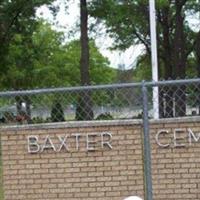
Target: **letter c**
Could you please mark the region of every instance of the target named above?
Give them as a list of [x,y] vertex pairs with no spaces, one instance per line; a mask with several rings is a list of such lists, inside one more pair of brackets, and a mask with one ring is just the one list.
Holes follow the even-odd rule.
[[169,142],[168,144],[162,144],[159,139],[160,135],[163,134],[167,134],[170,132],[167,130],[162,130],[158,131],[155,137],[156,143],[157,143],[159,147],[166,148],[170,146]]

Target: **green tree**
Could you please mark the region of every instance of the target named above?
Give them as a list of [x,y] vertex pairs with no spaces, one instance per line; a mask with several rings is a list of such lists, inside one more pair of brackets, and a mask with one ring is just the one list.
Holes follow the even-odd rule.
[[[9,52],[6,57],[7,61],[7,71],[1,74],[1,89],[13,89],[17,90],[22,89],[31,89],[37,87],[47,87],[76,86],[81,84],[80,77],[80,62],[79,64],[81,48],[79,39],[65,44],[63,33],[53,30],[49,24],[43,21],[38,21],[32,34],[25,36],[22,34],[15,34],[10,42],[9,49],[8,47]],[[91,66],[90,69],[92,85],[101,83],[112,82],[115,77],[115,70],[110,68],[108,59],[102,56],[95,44],[92,39],[89,43],[91,55],[89,61]],[[26,112],[30,118],[31,115],[30,110],[30,104],[32,103],[28,97],[16,97],[17,107],[18,114],[22,112],[22,102],[26,103],[27,110]],[[106,80],[103,78],[106,74]],[[49,102],[54,100],[50,98]]]
[[[16,1],[2,0],[0,3],[0,64],[0,68],[1,72],[0,81],[2,83],[1,87],[12,88],[17,89],[25,87],[24,80],[24,76],[28,87],[32,86],[32,72],[33,68],[32,61],[33,63],[32,50],[32,35],[37,25],[36,13],[36,9],[43,5],[47,5],[51,6],[52,0],[34,0],[28,1],[24,0]],[[26,105],[27,113],[30,119],[30,101],[28,97],[26,97],[22,100],[20,97],[16,97],[17,107],[18,114],[21,113],[22,101],[25,101],[27,106]],[[52,10],[55,12],[55,9]]]
[[[104,57],[100,52],[97,46],[96,45],[94,40],[90,40],[89,43],[89,54],[90,52],[89,65],[90,81],[92,85],[103,84],[112,83],[115,81],[116,77],[116,69],[110,67],[110,64],[108,58]],[[80,46],[80,42],[79,40],[75,40],[68,43],[64,46],[65,51],[64,66],[62,72],[62,79],[67,81],[72,86],[74,86],[81,85],[80,78],[80,54],[81,50]]]
[[56,100],[53,104],[51,112],[51,118],[52,122],[61,122],[65,121],[63,108],[62,107],[61,103]]
[[[7,56],[8,64],[6,73],[1,74],[1,85],[2,89],[29,89],[37,87],[45,87],[76,86],[81,84],[80,77],[80,62],[79,64],[81,48],[79,39],[72,41],[65,44],[64,40],[63,33],[53,30],[49,24],[42,21],[40,21],[32,35],[29,37],[25,37],[20,34],[15,34],[14,38],[11,41],[8,49],[9,53]],[[114,81],[116,74],[116,70],[111,68],[110,68],[108,59],[103,56],[99,51],[93,40],[89,41],[90,51],[90,59],[89,59],[91,79],[91,84],[111,83]]]
[[47,23],[43,22],[41,22],[38,26],[32,37],[33,43],[32,50],[33,48],[33,55],[34,59],[33,64],[34,68],[32,78],[33,76],[34,83],[34,87],[57,87],[66,85],[70,85],[67,82],[67,78],[65,81],[63,73],[64,74],[65,74],[64,67],[66,62],[68,62],[65,55],[66,49],[65,51],[64,42],[64,35],[62,32],[58,32],[52,29],[51,25]]
[[30,89],[36,87],[43,87],[52,86],[52,84],[60,85],[58,76],[57,78],[59,68],[61,63],[60,59],[61,59],[65,52],[62,46],[62,33],[57,32],[52,30],[49,24],[39,21],[32,35],[25,36],[22,34],[15,34],[12,39],[8,48],[9,52],[6,56],[7,62],[7,69],[5,73],[1,74],[1,84],[4,89],[16,89],[14,90],[23,89]]
[[[88,30],[88,18],[87,1],[85,0],[80,0],[80,19],[81,39],[80,37],[81,45],[81,49],[80,68],[80,75],[81,85],[85,86],[90,85],[89,63],[89,55],[90,57],[89,50]],[[81,93],[78,99],[78,103],[76,111],[76,119],[79,120],[92,120],[94,115],[92,107],[93,105],[91,97],[91,92],[89,91],[83,91],[85,92]]]
[[6,63],[7,61],[5,57],[8,54],[8,50],[10,42],[15,36],[15,34],[22,34],[26,36],[32,33],[37,22],[35,17],[36,11],[37,8],[45,4],[50,6],[52,1],[54,0],[32,0],[28,1],[24,0],[16,1],[4,0],[0,1],[0,53],[0,65],[1,73],[3,73],[8,69],[6,68],[7,64]]
[[[166,79],[171,78],[175,79],[178,78],[185,78],[186,74],[187,61],[189,57],[194,50],[194,48],[197,38],[195,31],[191,29],[187,20],[187,16],[192,15],[194,16],[199,10],[198,2],[194,0],[184,0],[166,1],[160,0],[156,1],[157,13],[158,50],[159,66],[159,76]],[[143,44],[146,48],[147,56],[150,56],[150,43],[149,20],[149,6],[147,0],[127,1],[103,0],[93,0],[90,5],[90,14],[96,18],[103,20],[107,28],[107,31],[110,35],[115,40],[115,44],[114,48],[118,48],[122,50],[127,48],[133,44]],[[166,88],[165,95],[168,99],[165,100],[167,104],[165,113],[167,113],[166,117],[170,117],[173,116],[173,107],[172,96],[175,96],[175,104],[176,116],[181,116],[185,115],[186,106],[184,102],[185,98],[185,89],[181,87],[182,88],[177,88],[177,92],[174,94],[172,89]],[[179,103],[181,99],[182,103]]]

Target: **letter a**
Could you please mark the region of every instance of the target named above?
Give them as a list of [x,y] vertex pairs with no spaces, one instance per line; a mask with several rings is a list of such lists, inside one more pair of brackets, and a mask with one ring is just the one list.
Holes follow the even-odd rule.
[[41,152],[42,152],[46,149],[53,149],[56,153],[56,149],[52,141],[51,140],[50,136],[46,136],[44,143],[42,147]]

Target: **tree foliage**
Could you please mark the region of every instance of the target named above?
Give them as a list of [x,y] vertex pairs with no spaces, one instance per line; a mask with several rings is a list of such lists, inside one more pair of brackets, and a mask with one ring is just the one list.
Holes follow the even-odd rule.
[[0,45],[1,43],[0,50],[0,68],[2,72],[6,71],[7,69],[8,64],[7,63],[6,56],[9,52],[9,47],[11,40],[15,40],[16,38],[16,34],[20,34],[24,37],[28,37],[34,30],[37,23],[36,16],[35,18],[37,8],[43,5],[47,5],[51,6],[52,1],[54,0],[32,0],[28,1],[24,0],[15,0],[11,1],[7,0],[1,0],[0,3]]
[[[185,69],[184,65],[187,65],[187,59],[191,54],[194,49],[195,44],[198,40],[198,33],[190,27],[188,17],[195,16],[200,10],[200,8],[197,1],[193,0],[179,0],[171,1],[160,0],[156,1],[157,19],[158,46],[159,58],[159,66],[161,69],[160,77],[165,78],[183,78],[185,75]],[[107,0],[103,1],[95,0],[90,3],[90,14],[94,17],[101,20],[107,26],[107,31],[114,40],[114,44],[113,48],[117,48],[123,50],[134,44],[142,44],[146,47],[146,51],[150,56],[150,43],[149,10],[149,0],[123,1]]]
[[[189,59],[196,59],[199,64],[198,49],[199,51],[199,38],[200,30],[197,31],[191,28],[188,18],[190,16],[195,16],[200,10],[199,3],[195,0],[179,0],[169,1],[160,0],[156,1],[157,19],[157,34],[158,50],[159,72],[159,77],[166,79],[170,78],[175,79],[180,78],[184,79],[188,70]],[[146,57],[150,56],[151,52],[150,43],[149,10],[149,1],[145,0],[116,1],[114,0],[93,0],[90,5],[90,12],[93,17],[100,19],[107,26],[107,31],[115,41],[114,47],[123,50],[134,44],[143,44],[146,49]],[[180,101],[184,102],[186,98],[185,93],[185,87],[179,87],[175,93],[169,88],[167,88],[165,93],[167,105],[166,108],[166,113],[168,113],[168,117],[173,116],[173,101],[171,97],[174,96],[175,100],[175,109],[176,111],[175,116],[181,116],[185,115],[186,107],[185,103],[181,103]],[[197,67],[196,72],[199,76],[199,71]],[[196,57],[193,56],[195,52]],[[161,97],[163,94],[159,93]]]
[[[66,43],[62,32],[58,32],[52,29],[50,25],[43,21],[38,22],[36,27],[32,34],[26,37],[22,34],[15,34],[12,39],[8,48],[9,52],[6,56],[7,62],[6,66],[7,70],[0,75],[1,84],[1,88],[12,89],[18,90],[19,89],[23,89],[43,87],[77,86],[81,84],[80,79],[80,68],[79,64],[80,56],[80,41],[76,40]],[[90,66],[91,80],[92,84],[109,83],[113,82],[115,75],[115,70],[110,68],[108,59],[103,56],[99,51],[93,40],[89,41],[90,51]]]

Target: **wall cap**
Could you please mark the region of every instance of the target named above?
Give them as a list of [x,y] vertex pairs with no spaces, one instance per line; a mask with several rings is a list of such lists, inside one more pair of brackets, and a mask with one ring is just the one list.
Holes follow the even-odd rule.
[[68,128],[75,128],[90,127],[109,126],[114,126],[127,125],[125,126],[134,125],[138,125],[142,124],[142,120],[136,119],[138,120],[108,120],[84,121],[72,121],[64,122],[52,123],[34,124],[15,125],[9,125],[0,127],[0,130],[6,130],[4,131],[11,130],[33,130],[38,129],[36,130],[43,129],[49,129]]
[[[52,123],[34,124],[14,125],[0,126],[0,130],[4,131],[15,130],[30,130],[49,129],[68,128],[74,128],[91,127],[110,126],[122,126],[127,125],[125,126],[138,125],[142,125],[142,120],[140,119],[126,119],[124,120],[106,120],[86,121],[72,121],[64,122]],[[186,123],[196,123],[200,122],[200,116],[197,116],[193,117],[186,117],[174,118],[156,119],[158,120],[151,119],[149,120],[150,124],[161,124],[165,123],[169,124],[170,123],[181,123],[179,122]]]
[[190,117],[186,116],[188,117],[184,117],[168,118],[158,119],[154,120],[156,119],[151,119],[149,120],[150,124],[161,124],[166,123],[164,124],[174,123],[172,124],[177,123],[195,123],[200,122],[200,116],[188,116]]

